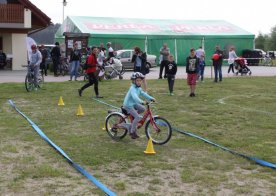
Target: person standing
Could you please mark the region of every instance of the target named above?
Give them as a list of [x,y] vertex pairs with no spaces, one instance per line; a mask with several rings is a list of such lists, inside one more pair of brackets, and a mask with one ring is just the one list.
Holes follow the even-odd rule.
[[[167,43],[164,43],[162,48],[160,50],[160,54],[162,58],[160,66],[159,79],[162,79],[163,70],[169,62],[168,59],[169,61],[170,49],[168,47]],[[165,69],[164,78],[166,78],[166,71]]]
[[98,68],[99,69],[98,80],[101,81],[104,79],[105,70],[104,69],[104,63],[106,60],[106,50],[103,46],[103,45],[102,43],[98,49],[98,54],[97,58],[98,64],[99,65]]
[[102,43],[98,49],[99,50],[97,58],[98,62],[99,65],[102,66],[103,66],[104,63],[106,59],[105,53],[106,55],[106,50],[103,46]]
[[234,70],[234,63],[236,58],[238,58],[238,57],[235,52],[235,48],[233,47],[231,47],[229,51],[229,55],[228,62],[229,65],[228,72],[229,75],[231,69],[232,71],[233,75],[235,73]]
[[98,66],[97,59],[97,52],[98,50],[96,46],[94,46],[91,48],[91,52],[92,52],[88,57],[87,61],[88,67],[86,71],[86,72],[88,76],[88,82],[79,89],[78,90],[79,96],[82,96],[82,92],[87,88],[93,85],[94,83],[94,89],[96,96],[96,98],[103,98],[103,97],[99,95],[98,84],[98,79],[97,64]]
[[32,53],[31,51],[30,59],[29,57],[30,61],[28,67],[28,74],[32,72],[33,70],[34,74],[34,78],[35,90],[37,90],[38,84],[38,80],[40,65],[42,61],[42,56],[40,51],[38,50],[36,45],[34,43],[31,47]]
[[213,57],[212,61],[213,59],[213,63],[215,76],[214,82],[218,82],[218,76],[219,78],[220,83],[222,80],[222,68],[223,56],[223,52],[224,51],[220,50],[220,46],[218,44],[214,53],[215,54],[219,55],[218,56],[218,58],[214,59]]
[[106,61],[108,61],[113,57],[115,57],[113,48],[111,46],[111,42],[108,42],[107,45],[108,50],[107,48],[108,52],[108,53]]
[[196,82],[197,78],[198,68],[199,62],[199,58],[197,58],[196,53],[194,48],[193,48],[191,49],[190,50],[190,54],[186,59],[186,64],[187,82],[188,86],[189,84],[190,90],[190,97],[195,97]]
[[6,65],[6,64],[7,60],[6,62],[7,57],[5,53],[4,53],[2,49],[0,49],[0,67],[1,69],[5,67]]
[[205,62],[205,53],[204,48],[203,50],[201,46],[196,50],[196,54],[197,58],[199,58],[198,76],[197,79],[198,80],[200,79],[202,83],[204,78]]
[[59,42],[56,42],[55,45],[56,46],[52,49],[50,55],[51,53],[51,57],[53,62],[53,66],[54,76],[57,77],[58,75],[58,70],[60,63],[61,52],[60,51]]
[[147,60],[147,55],[144,51],[143,53],[139,47],[135,47],[134,50],[134,54],[133,54],[131,62],[134,63],[134,72],[139,72],[143,74],[144,76],[143,83],[144,87],[144,91],[147,92],[147,86],[146,77],[145,77],[149,72],[149,67],[147,65],[146,58]]
[[176,72],[177,74],[177,64],[175,63],[173,55],[170,55],[169,58],[169,62],[166,66],[165,69],[166,73],[165,73],[167,76],[169,91],[169,95],[172,96],[174,95],[173,90],[175,78]]
[[48,56],[48,53],[44,46],[45,45],[41,45],[39,49],[41,50],[39,50],[41,53],[42,57],[42,61],[40,65],[40,70],[41,68],[42,74],[44,74],[46,77],[47,75],[47,69],[46,60]]
[[71,52],[70,57],[71,69],[70,73],[70,77],[69,81],[72,81],[74,75],[75,78],[75,81],[77,81],[78,74],[78,70],[80,65],[81,57],[81,53],[79,49],[78,48],[78,44],[76,41],[74,44],[73,50]]

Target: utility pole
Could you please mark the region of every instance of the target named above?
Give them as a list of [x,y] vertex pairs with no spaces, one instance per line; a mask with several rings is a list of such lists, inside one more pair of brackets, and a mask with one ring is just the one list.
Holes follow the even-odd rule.
[[63,0],[62,4],[63,2],[63,11],[62,20],[62,24],[64,21],[64,9],[68,2],[65,0]]

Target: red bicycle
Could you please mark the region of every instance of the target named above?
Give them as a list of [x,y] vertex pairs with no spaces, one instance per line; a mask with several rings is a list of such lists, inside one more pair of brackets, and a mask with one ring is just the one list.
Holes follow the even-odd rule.
[[[151,138],[153,143],[161,145],[166,143],[170,140],[172,133],[172,131],[170,123],[164,118],[157,115],[153,116],[150,106],[153,102],[150,102],[146,104],[147,108],[142,118],[139,122],[140,126],[137,127],[138,129],[142,127],[146,121],[145,128],[145,133],[148,139]],[[124,138],[127,134],[128,132],[128,127],[130,127],[133,117],[129,114],[127,112],[124,108],[121,108],[121,112],[110,112],[106,118],[105,126],[108,134],[112,139],[116,140],[120,140]]]

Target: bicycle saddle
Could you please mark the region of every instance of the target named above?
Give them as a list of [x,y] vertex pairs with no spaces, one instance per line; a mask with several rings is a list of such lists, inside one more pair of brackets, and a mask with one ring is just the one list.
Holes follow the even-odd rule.
[[121,105],[121,110],[123,114],[127,116],[128,114],[129,116],[129,114],[126,109],[122,106]]

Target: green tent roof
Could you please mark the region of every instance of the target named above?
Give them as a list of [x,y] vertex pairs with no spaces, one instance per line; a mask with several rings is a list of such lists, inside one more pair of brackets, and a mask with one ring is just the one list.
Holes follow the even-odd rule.
[[111,37],[121,36],[130,37],[161,36],[179,37],[186,36],[184,37],[191,36],[208,36],[206,37],[213,36],[217,37],[221,36],[225,37],[228,36],[235,37],[254,38],[254,34],[248,32],[232,24],[225,21],[219,20],[199,20],[195,21],[187,20],[173,20],[151,19],[120,18],[99,17],[77,16],[68,16],[56,34],[56,38],[62,37],[64,32],[77,33],[89,33],[93,37]]

